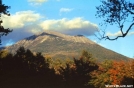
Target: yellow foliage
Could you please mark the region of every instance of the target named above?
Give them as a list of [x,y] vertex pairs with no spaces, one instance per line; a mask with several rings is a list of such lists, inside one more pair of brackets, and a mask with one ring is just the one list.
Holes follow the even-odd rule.
[[0,58],[4,58],[9,54],[8,50],[1,50],[0,53]]

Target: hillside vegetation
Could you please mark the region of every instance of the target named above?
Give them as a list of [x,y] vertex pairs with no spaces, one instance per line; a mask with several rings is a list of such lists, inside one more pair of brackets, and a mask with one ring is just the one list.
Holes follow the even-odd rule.
[[89,52],[85,51],[83,51],[79,58],[73,58],[73,60],[71,60],[67,59],[64,63],[64,65],[60,59],[56,59],[54,60],[49,57],[47,58],[45,57],[40,53],[33,54],[29,49],[25,49],[24,47],[20,47],[14,54],[9,53],[9,52],[4,50],[0,51],[0,88],[105,88],[106,85],[128,85],[132,86],[128,88],[132,88],[134,77],[134,59],[126,61],[122,60],[121,61],[109,60],[108,59],[102,62],[96,62],[96,60]]

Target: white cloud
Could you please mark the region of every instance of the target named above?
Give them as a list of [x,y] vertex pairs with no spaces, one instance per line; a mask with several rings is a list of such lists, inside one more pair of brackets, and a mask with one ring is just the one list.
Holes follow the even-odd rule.
[[115,33],[111,33],[109,32],[105,35],[109,36],[114,37],[123,35],[121,33],[121,31],[119,31]]
[[65,13],[70,12],[74,9],[70,8],[61,8],[60,11],[60,13],[67,12]]
[[[36,13],[32,11],[19,11],[21,12],[16,12],[16,13],[9,16],[2,15],[2,19],[3,21],[2,26],[4,26],[4,28],[8,28],[13,29],[13,32],[9,33],[8,36],[1,37],[3,41],[2,41],[4,45],[8,44],[8,45],[13,43],[19,40],[30,36],[34,34],[42,32],[46,30],[56,31],[59,32],[71,35],[76,35],[80,34],[83,35],[87,35],[89,36],[93,34],[98,30],[98,26],[96,24],[92,23],[89,21],[82,19],[84,18],[79,17],[71,19],[66,18],[58,19],[48,19],[43,21],[42,16],[38,13]],[[9,40],[12,39],[12,41]]]
[[28,3],[29,1],[31,5],[39,5],[44,4],[42,3],[49,1],[47,0],[28,0]]
[[129,32],[128,35],[134,35],[134,32]]
[[[113,33],[108,32],[106,35],[112,37],[121,36],[122,35],[121,31],[117,31],[119,32]],[[134,32],[128,32],[128,35],[134,35]]]
[[3,22],[2,24],[5,28],[9,28],[14,29],[25,27],[24,26],[32,23],[35,22],[41,18],[40,14],[36,13],[32,11],[19,11],[21,12],[16,12],[16,13],[10,16],[7,16],[3,15],[2,18]]
[[94,34],[98,29],[98,26],[95,24],[80,17],[75,18],[71,19],[66,18],[58,19],[50,19],[42,21],[44,19],[40,20],[41,17],[42,19],[42,16],[38,13],[36,13],[33,11],[28,10],[30,11],[25,11],[15,12],[17,13],[10,15],[12,16],[7,16],[3,15],[2,17],[3,23],[1,24],[5,27],[3,28],[9,28],[14,30],[12,31],[18,30],[18,33],[20,30],[21,34],[23,30],[23,32],[27,32],[31,34],[32,33],[36,33],[41,32],[47,30],[51,30],[67,34],[72,35],[79,35],[77,34],[87,35],[89,36]]
[[43,30],[52,30],[67,34],[74,35],[80,34],[85,35],[90,35],[94,34],[94,31],[95,33],[98,29],[98,26],[95,24],[85,20],[79,17],[77,18],[69,19],[65,18],[57,20],[48,20],[44,21],[39,25],[41,26]]

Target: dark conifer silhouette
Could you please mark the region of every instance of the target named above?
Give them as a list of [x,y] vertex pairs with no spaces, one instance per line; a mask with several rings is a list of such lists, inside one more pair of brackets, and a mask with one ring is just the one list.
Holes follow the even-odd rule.
[[[49,67],[49,63],[47,63],[47,60],[40,54],[42,53],[38,53],[35,55],[29,50],[27,48],[27,51],[24,47],[20,47],[16,52],[14,55],[10,54],[10,53],[5,56],[4,58],[0,58],[0,88],[55,88],[55,86],[59,86],[60,88],[60,84],[62,80],[62,78],[58,75],[56,75],[54,69],[50,69]],[[1,56],[2,54],[2,53],[0,54]]]
[[98,69],[98,65],[94,62],[92,57],[91,54],[85,51],[83,51],[81,58],[77,59],[74,58],[74,63],[73,65],[68,63],[66,64],[66,68],[61,67],[61,74],[63,75],[64,81],[65,88],[94,88],[94,86],[90,85],[88,85],[88,83],[91,79],[90,72],[91,72]]
[[[11,7],[4,5],[6,4],[2,4],[2,0],[0,0],[0,18],[2,14],[9,16],[10,16],[9,11],[6,11]],[[9,33],[13,31],[8,28],[6,29],[1,25],[3,21],[0,19],[0,45],[1,43],[1,37],[5,35],[5,36]]]

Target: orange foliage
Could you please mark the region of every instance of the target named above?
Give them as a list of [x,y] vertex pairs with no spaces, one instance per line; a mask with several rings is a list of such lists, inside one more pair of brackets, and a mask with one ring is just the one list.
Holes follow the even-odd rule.
[[132,78],[133,77],[132,73],[133,75],[132,71],[133,73],[132,65],[133,65],[129,60],[128,62],[122,61],[113,61],[112,66],[112,68],[108,70],[108,74],[110,74],[110,79],[112,82],[112,84],[118,84],[119,85],[124,78],[124,77],[128,77]]
[[91,73],[91,74],[93,78],[94,79],[90,82],[93,84],[97,87],[99,87],[96,85],[100,85],[99,86],[101,85],[102,88],[106,86],[105,85],[109,84],[114,85],[122,85],[123,80],[125,80],[125,78],[130,78],[134,79],[134,60],[124,61],[107,61],[109,60],[105,61],[101,64],[97,64],[99,65],[99,69]]

